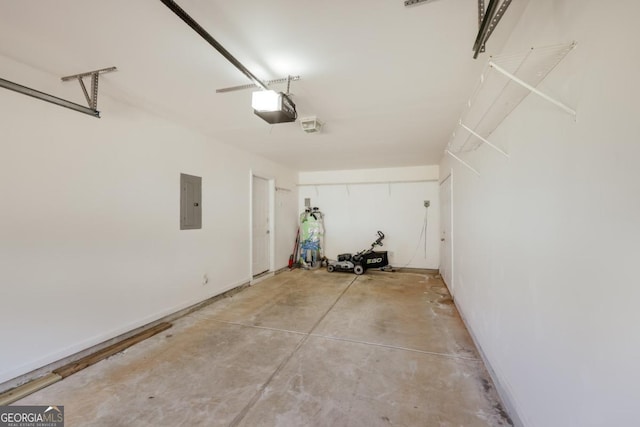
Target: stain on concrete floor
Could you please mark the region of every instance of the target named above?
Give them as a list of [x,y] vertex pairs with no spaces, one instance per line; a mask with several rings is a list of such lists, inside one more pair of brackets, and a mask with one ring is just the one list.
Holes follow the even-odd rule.
[[65,404],[66,427],[81,426],[422,426],[504,426],[511,425],[485,369],[442,281],[434,275],[405,272],[386,273],[370,271],[363,275],[296,270],[277,275],[230,297],[219,300],[174,322],[171,334],[159,334],[14,404]]

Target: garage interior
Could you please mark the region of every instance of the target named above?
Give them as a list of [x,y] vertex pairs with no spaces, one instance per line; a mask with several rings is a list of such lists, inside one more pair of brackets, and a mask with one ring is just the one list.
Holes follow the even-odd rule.
[[[438,0],[327,4],[281,0],[267,3],[188,0],[99,1],[64,0],[0,3],[0,111],[1,115],[0,306],[1,319],[0,392],[3,396],[49,381],[54,372],[114,346],[117,352],[10,404],[64,405],[69,425],[170,425],[190,421],[198,425],[454,425],[579,426],[634,425],[640,385],[636,272],[632,267],[640,255],[638,146],[638,49],[640,4],[627,0],[612,5],[592,0]],[[368,247],[380,229],[394,272],[367,271],[363,274],[287,268],[302,212],[308,203],[324,212],[324,254],[330,259]],[[295,103],[295,121],[272,124],[254,111],[253,93],[274,90]],[[227,56],[167,6],[177,4],[227,51]],[[155,327],[155,334],[125,349],[117,345]]]

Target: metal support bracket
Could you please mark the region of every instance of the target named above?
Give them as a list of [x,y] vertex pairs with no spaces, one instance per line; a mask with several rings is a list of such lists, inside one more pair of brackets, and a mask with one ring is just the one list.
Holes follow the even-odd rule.
[[[93,110],[97,110],[98,90],[99,74],[110,72],[117,71],[116,66],[97,70],[78,74],[62,77],[61,80],[63,81],[78,80],[88,105]],[[91,94],[89,94],[83,80],[84,77],[88,77],[91,76]]]
[[488,30],[484,41],[481,48],[481,52],[485,52],[485,43],[490,37],[511,3],[513,0],[503,0],[503,1],[494,16],[494,17],[489,25],[489,29]]
[[475,60],[480,52],[485,52],[485,45],[500,21],[504,15],[512,0],[503,0],[499,7],[498,6],[499,0],[490,0],[487,9],[485,10],[485,0],[478,0],[479,22],[479,32],[473,47],[474,53],[474,58]]
[[94,109],[60,98],[34,89],[0,78],[0,87],[1,87],[44,101],[76,111],[99,118],[100,116],[98,111]]
[[507,158],[510,158],[509,154],[486,139],[473,130],[462,123],[462,121],[459,121],[459,125],[464,129],[483,142]]
[[434,0],[405,0],[404,2],[404,6],[407,7],[425,3],[433,1]]
[[567,106],[563,103],[555,99],[544,93],[515,76],[496,64],[492,61],[489,61],[489,66],[493,68],[497,71],[504,75],[508,78],[551,103],[555,105],[575,117],[577,113],[575,110]]
[[[271,84],[287,83],[287,95],[289,92],[289,88],[290,82],[299,80],[302,78],[299,76],[289,76],[287,77],[264,81],[267,86],[273,85]],[[219,89],[216,89],[216,93],[223,93],[235,91],[255,88],[260,87],[254,83],[250,83],[248,84],[240,85],[236,86],[223,88]]]
[[478,0],[478,21],[479,28],[481,27],[485,12],[486,8],[485,7],[485,0]]
[[445,152],[470,170],[478,176],[480,176],[480,173],[474,168],[466,162],[459,157],[454,154],[450,151],[449,150],[445,150]]

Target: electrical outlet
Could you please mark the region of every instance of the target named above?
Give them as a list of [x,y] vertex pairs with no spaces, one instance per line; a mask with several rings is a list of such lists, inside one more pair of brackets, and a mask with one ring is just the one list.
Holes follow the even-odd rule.
[[424,203],[424,207],[426,208],[430,207],[430,202],[429,200],[425,200]]

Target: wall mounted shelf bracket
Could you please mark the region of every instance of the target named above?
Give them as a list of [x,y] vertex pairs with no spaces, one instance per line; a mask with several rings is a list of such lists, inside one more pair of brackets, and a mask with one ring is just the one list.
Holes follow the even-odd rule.
[[520,85],[551,103],[557,106],[563,110],[569,113],[575,117],[577,113],[575,110],[567,106],[561,102],[549,96],[510,73],[492,61],[489,61],[489,66],[502,74],[516,83]]
[[[64,82],[74,80],[78,81],[88,104],[89,108],[97,113],[97,117],[99,117],[97,110],[98,91],[99,75],[105,73],[117,71],[116,66],[87,72],[63,77],[60,79]],[[91,94],[88,92],[83,80],[84,77],[91,77]]]
[[486,144],[507,158],[509,158],[509,154],[508,154],[503,150],[489,141],[473,130],[464,124],[463,124],[461,120],[459,122],[459,126],[461,127]]
[[471,166],[465,155],[476,150],[482,145],[486,145],[508,159],[509,155],[506,149],[491,141],[493,133],[500,125],[529,94],[533,93],[576,118],[576,110],[568,106],[536,88],[576,45],[575,42],[561,44],[530,49],[525,52],[494,57],[487,61],[486,69],[480,76],[479,82],[472,96],[467,103],[467,108],[462,116],[444,152],[477,174],[477,170]]
[[445,153],[449,155],[471,171],[478,176],[480,176],[480,173],[468,163],[463,160],[459,157],[454,154],[450,151],[445,149]]

